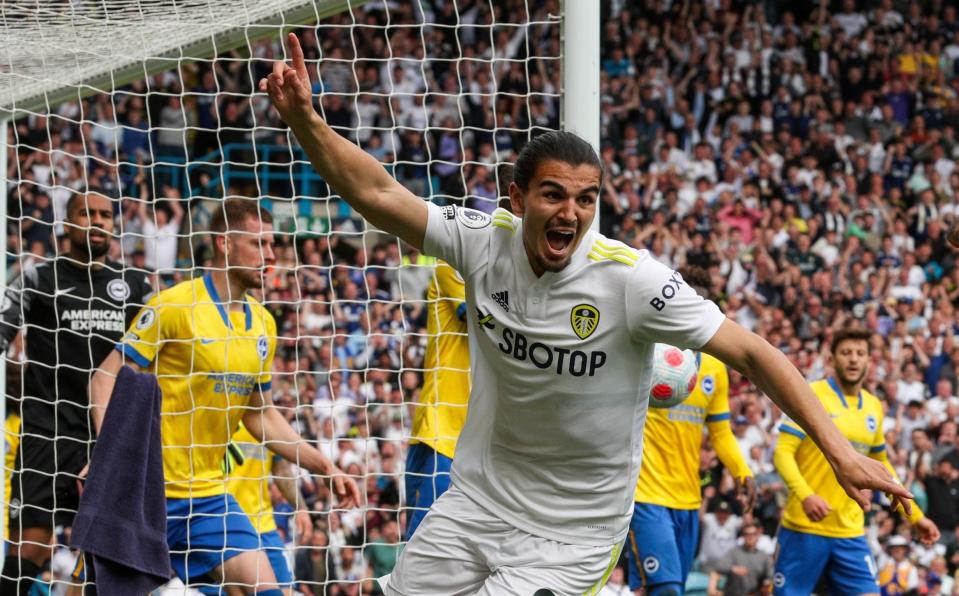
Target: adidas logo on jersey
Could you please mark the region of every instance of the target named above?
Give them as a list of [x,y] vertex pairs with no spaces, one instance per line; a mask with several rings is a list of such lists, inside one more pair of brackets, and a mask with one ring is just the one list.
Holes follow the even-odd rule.
[[491,294],[491,298],[507,312],[509,312],[508,296],[508,292],[509,291],[505,290],[500,292],[495,292]]

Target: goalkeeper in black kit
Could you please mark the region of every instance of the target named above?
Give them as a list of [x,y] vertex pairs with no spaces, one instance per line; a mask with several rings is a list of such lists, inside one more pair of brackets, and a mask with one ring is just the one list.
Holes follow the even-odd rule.
[[20,331],[24,331],[27,361],[23,376],[21,441],[16,455],[9,512],[10,545],[0,579],[0,595],[26,595],[52,555],[51,543],[55,526],[71,526],[79,501],[78,475],[89,460],[95,434],[90,423],[87,389],[91,373],[121,338],[152,290],[145,270],[123,270],[123,266],[107,259],[114,228],[114,201],[100,193],[75,194],[67,204],[65,232],[70,244],[65,254],[24,268],[13,280],[5,294],[0,315],[0,345],[5,350]]

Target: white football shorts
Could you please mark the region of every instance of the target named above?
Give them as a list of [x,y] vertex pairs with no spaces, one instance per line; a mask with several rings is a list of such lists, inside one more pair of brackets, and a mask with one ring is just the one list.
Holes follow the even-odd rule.
[[472,595],[497,596],[593,595],[599,592],[618,560],[622,544],[603,547],[571,545],[535,536],[518,529],[494,516],[468,498],[454,484],[435,503],[400,556],[385,588],[386,596]]

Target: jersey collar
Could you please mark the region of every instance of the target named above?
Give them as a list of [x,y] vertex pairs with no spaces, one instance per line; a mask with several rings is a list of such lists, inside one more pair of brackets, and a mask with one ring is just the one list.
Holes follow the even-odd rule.
[[[227,328],[232,330],[233,328],[224,303],[220,298],[213,282],[211,274],[207,273],[203,277],[204,284],[208,293],[216,306],[223,322]],[[252,326],[252,313],[248,296],[244,296],[245,330],[250,330]]]
[[[849,407],[842,390],[838,383],[834,377],[828,377],[827,382],[839,398],[843,406],[848,409]],[[860,390],[858,394],[858,409],[862,410],[863,398],[862,391]]]
[[527,281],[529,286],[533,286],[554,273],[548,271],[538,278],[532,269],[523,239],[522,220],[512,237],[511,247],[513,259],[516,264],[516,269]]

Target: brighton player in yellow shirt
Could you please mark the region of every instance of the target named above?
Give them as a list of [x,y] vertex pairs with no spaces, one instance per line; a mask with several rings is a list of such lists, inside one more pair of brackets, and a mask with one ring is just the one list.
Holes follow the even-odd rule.
[[[775,465],[790,491],[779,534],[773,588],[777,595],[809,595],[824,574],[831,593],[849,595],[879,594],[875,564],[864,535],[864,514],[860,506],[845,493],[819,448],[789,419],[781,423],[774,458]],[[883,413],[879,399],[861,387],[868,373],[870,331],[858,328],[845,328],[836,332],[831,346],[834,376],[811,384],[812,389],[836,425],[857,451],[880,461],[895,475],[887,457],[882,425]],[[908,517],[924,542],[932,543],[939,539],[939,529],[914,505]]]
[[460,275],[445,262],[439,261],[427,291],[428,311],[427,331],[428,340],[424,361],[424,384],[418,401],[415,407],[405,474],[406,502],[409,511],[406,536],[409,540],[435,500],[449,488],[451,468],[457,440],[465,422],[470,389],[469,362],[464,281]]
[[[678,596],[682,594],[699,543],[699,509],[702,502],[699,468],[704,425],[708,430],[713,447],[744,493],[747,508],[751,509],[755,498],[755,482],[730,427],[728,395],[729,382],[726,367],[720,360],[702,353],[697,386],[685,401],[671,408],[650,409],[647,415],[643,461],[635,493],[635,503],[627,545],[630,589],[644,588],[648,596]],[[687,283],[700,294],[708,298],[709,273],[699,267],[688,267],[679,271]]]
[[282,595],[266,554],[259,550],[260,537],[235,499],[227,493],[222,463],[228,443],[241,420],[253,436],[281,456],[317,474],[332,476],[333,490],[343,506],[351,506],[359,500],[358,487],[315,448],[303,441],[271,403],[271,371],[276,339],[276,324],[271,314],[247,292],[262,287],[265,270],[274,262],[272,220],[254,199],[228,199],[213,218],[214,266],[210,273],[159,293],[145,306],[113,354],[105,360],[91,382],[94,423],[98,432],[111,396],[117,372],[126,361],[156,374],[163,394],[161,428],[168,513],[167,535],[173,569],[185,583],[229,583],[246,593],[273,596]]

